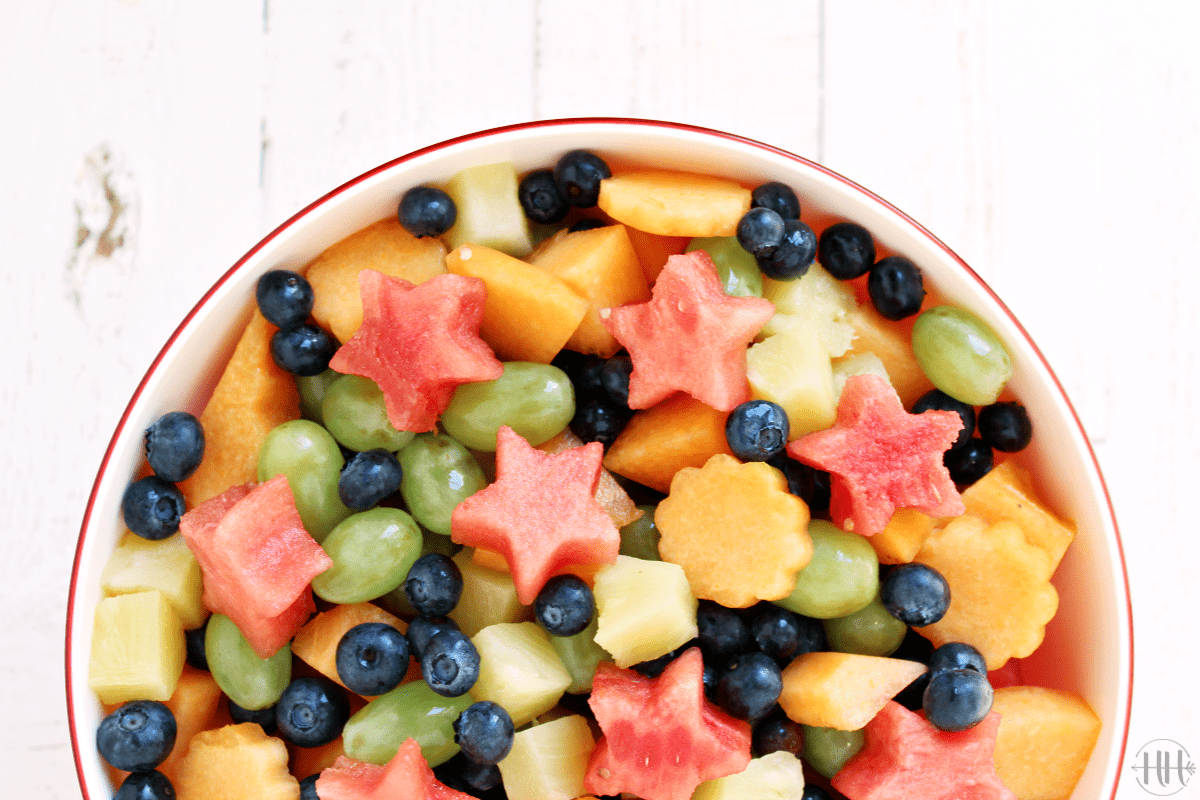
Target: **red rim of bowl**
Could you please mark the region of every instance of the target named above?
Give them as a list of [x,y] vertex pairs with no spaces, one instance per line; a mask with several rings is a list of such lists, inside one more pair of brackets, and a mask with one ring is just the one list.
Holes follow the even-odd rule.
[[[1095,469],[1113,527],[1124,588],[1129,641],[1128,663],[1129,683],[1118,763],[1124,762],[1132,710],[1134,636],[1131,595],[1125,557],[1114,507],[1097,458],[1076,410],[1064,388],[1040,349],[1021,323],[992,289],[965,261],[929,230],[887,200],[839,174],[811,160],[763,142],[717,130],[675,122],[613,117],[584,117],[527,122],[488,129],[457,137],[416,150],[385,163],[344,183],[303,208],[262,238],[219,278],[191,309],[171,334],[153,360],[134,391],[116,427],[103,456],[86,506],[73,562],[67,607],[65,651],[65,668],[68,722],[77,777],[84,798],[90,799],[84,777],[71,685],[72,681],[71,653],[74,605],[81,554],[97,492],[115,446],[124,431],[129,416],[149,379],[174,341],[213,294],[262,248],[289,229],[292,225],[333,198],[358,184],[407,161],[456,145],[500,134],[526,130],[585,124],[605,124],[666,129],[702,134],[754,147],[801,163],[882,205],[917,229],[971,276],[1009,318],[1030,346],[1050,377],[1082,436],[1089,457]],[[1116,797],[1119,780],[1113,783],[1111,798]]]

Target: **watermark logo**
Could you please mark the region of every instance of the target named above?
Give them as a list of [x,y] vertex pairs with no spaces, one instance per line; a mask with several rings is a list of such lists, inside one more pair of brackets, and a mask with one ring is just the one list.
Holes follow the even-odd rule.
[[1177,742],[1167,739],[1156,739],[1148,743],[1138,750],[1131,765],[1138,785],[1151,794],[1164,797],[1174,795],[1186,787],[1196,771],[1196,767],[1187,750]]

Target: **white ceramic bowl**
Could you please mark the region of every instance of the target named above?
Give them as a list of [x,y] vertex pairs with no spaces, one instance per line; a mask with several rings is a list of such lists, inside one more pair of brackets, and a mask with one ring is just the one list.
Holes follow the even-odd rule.
[[806,221],[840,218],[856,221],[870,230],[882,249],[911,257],[946,302],[970,308],[1003,338],[1014,360],[1011,387],[1027,407],[1035,423],[1035,442],[1023,456],[1038,478],[1042,493],[1057,510],[1078,522],[1078,535],[1054,577],[1062,601],[1041,648],[1022,664],[1028,682],[1082,694],[1104,722],[1099,742],[1073,798],[1093,800],[1114,797],[1128,730],[1133,659],[1130,597],[1114,515],[1094,454],[1060,383],[1020,324],[985,283],[945,245],[909,217],[869,191],[816,164],[770,146],[718,132],[669,123],[616,119],[586,119],[532,123],[477,133],[419,150],[360,176],[313,203],[259,242],[214,285],[182,322],[147,371],[118,424],[97,476],[80,533],[69,597],[66,646],[67,695],[73,750],[84,797],[100,800],[112,792],[94,745],[94,732],[101,717],[100,706],[86,685],[94,606],[100,597],[100,573],[121,532],[119,500],[143,458],[141,432],[162,413],[183,408],[198,415],[248,316],[258,276],[273,268],[302,268],[326,247],[372,222],[394,214],[399,196],[413,185],[442,181],[466,166],[512,161],[519,171],[550,165],[569,148],[589,148],[615,160],[728,176],[752,185],[774,179],[792,186],[800,196]]

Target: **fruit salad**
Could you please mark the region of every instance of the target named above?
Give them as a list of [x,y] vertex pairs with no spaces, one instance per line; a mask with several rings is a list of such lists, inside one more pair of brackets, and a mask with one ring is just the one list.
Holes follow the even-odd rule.
[[620,795],[655,800],[731,798],[1068,798],[1100,734],[1100,719],[1081,697],[1024,682],[1020,662],[1039,647],[1059,602],[1051,578],[1076,532],[1043,498],[1021,455],[1038,431],[1007,383],[1013,368],[1003,340],[969,310],[941,302],[912,259],[885,250],[857,221],[814,218],[791,187],[623,164],[614,170],[600,153],[573,149],[522,175],[508,163],[468,167],[438,186],[413,186],[397,199],[397,213],[347,236],[300,270],[272,269],[258,280],[250,318],[201,415],[170,412],[145,432],[146,466],[123,495],[124,536],[104,567],[88,679],[107,714],[95,738],[121,800],[449,798],[556,800]]

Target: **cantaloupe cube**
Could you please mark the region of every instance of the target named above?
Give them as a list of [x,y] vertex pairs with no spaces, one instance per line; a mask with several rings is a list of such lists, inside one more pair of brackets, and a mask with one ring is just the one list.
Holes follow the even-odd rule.
[[994,755],[997,775],[1019,800],[1064,800],[1071,795],[1087,764],[1102,727],[1100,719],[1084,700],[1072,694],[1048,688],[1025,686],[1014,686],[995,690],[993,708],[1001,717]]
[[470,691],[477,701],[490,700],[504,707],[518,728],[556,705],[573,680],[549,641],[548,634],[533,622],[517,623],[503,623],[487,627],[471,637],[480,657],[479,678]]
[[359,603],[338,605],[314,617],[299,630],[292,641],[292,653],[326,677],[345,687],[338,674],[336,664],[337,647],[345,633],[357,625],[367,623],[381,623],[389,625],[404,634],[407,627],[404,621],[371,603]]
[[288,753],[282,739],[267,736],[257,723],[242,723],[199,733],[193,739],[188,753],[180,764],[175,788],[177,800],[298,800],[300,793],[299,781],[288,772]]
[[588,311],[590,304],[558,277],[498,251],[467,243],[448,254],[446,264],[450,273],[479,278],[486,284],[487,292],[480,334],[502,360],[549,363],[568,341]]
[[909,408],[920,396],[934,387],[922,370],[913,353],[909,337],[894,323],[884,319],[868,302],[860,305],[849,314],[849,321],[856,334],[850,353],[872,352],[882,361],[891,382],[905,407]]
[[604,567],[596,573],[594,591],[598,621],[595,642],[612,655],[615,663],[623,668],[661,656],[681,646],[697,636],[696,612],[698,603],[689,586],[683,568],[669,562],[649,561],[619,555],[615,563]]
[[176,742],[171,753],[157,769],[170,779],[176,780],[178,767],[190,747],[191,741],[198,733],[216,726],[217,713],[223,694],[210,673],[185,665],[174,692],[166,704],[175,716],[177,728]]
[[944,528],[935,530],[926,540],[914,560],[939,570],[949,585],[952,599],[946,615],[938,622],[914,630],[938,646],[951,641],[965,642],[975,647],[984,656],[989,670],[999,669],[1011,658],[1024,658],[1041,644],[1047,623],[1057,610],[1058,595],[1049,581],[1051,571],[1050,558],[1044,551],[1029,544],[1017,524],[1006,521],[991,525],[976,517],[966,515],[954,519]]
[[810,512],[802,500],[789,492],[786,480],[780,471],[762,462],[741,463],[729,455],[715,455],[701,468],[684,468],[675,475],[669,496],[658,504],[654,519],[661,535],[658,547],[662,559],[681,566],[696,597],[714,601],[730,608],[746,608],[760,600],[775,600],[788,596],[795,583],[797,573],[810,562],[813,546],[807,531]]
[[[288,744],[289,760],[289,770],[299,781],[311,775],[317,774],[332,766],[338,758],[345,755],[344,740],[340,736],[328,744],[312,748]],[[352,713],[356,713],[356,709],[352,709]]]
[[462,573],[464,586],[460,601],[448,616],[456,622],[465,635],[472,637],[485,628],[495,624],[517,622],[529,618],[530,607],[522,605],[517,598],[516,588],[506,565],[501,570],[474,562],[472,548],[465,548],[452,558]]
[[726,412],[719,411],[683,393],[678,393],[659,404],[634,414],[605,456],[603,465],[613,472],[664,493],[669,491],[674,474],[686,467],[702,467],[714,454],[732,455],[725,436]]
[[801,724],[847,731],[861,729],[899,692],[927,670],[924,664],[901,659],[833,652],[816,652],[803,654],[786,667],[783,673],[783,688],[778,702],[789,718]]
[[363,270],[368,269],[419,284],[445,271],[446,246],[436,237],[415,237],[401,226],[397,217],[393,216],[361,229],[326,249],[308,267],[304,274],[314,289],[314,304],[312,314],[317,323],[331,332],[341,342],[346,342],[361,325],[363,316],[358,275]]
[[[597,500],[609,515],[616,527],[621,528],[640,518],[643,513],[607,469],[602,469],[595,496]],[[551,439],[536,448],[553,455],[573,448],[583,446],[584,442],[568,427]]]
[[1008,520],[1017,524],[1030,544],[1046,552],[1050,558],[1052,572],[1057,566],[1075,534],[1074,525],[1058,517],[1039,499],[1029,473],[1011,458],[996,467],[961,494],[968,513],[993,523]]
[[831,361],[815,330],[805,327],[792,327],[751,346],[747,352],[747,376],[753,398],[773,402],[781,406],[787,414],[789,422],[789,440],[797,439],[806,434],[831,427],[836,418],[838,396],[833,381]]
[[269,351],[270,339],[276,329],[255,309],[212,395],[199,418],[205,432],[206,444],[203,460],[194,474],[178,485],[190,509],[234,486],[257,480],[257,461],[260,448],[268,433],[284,422],[300,417],[299,394],[293,376],[275,365]]
[[174,692],[185,662],[186,646],[182,624],[167,598],[157,589],[105,598],[98,603],[95,611],[88,684],[102,703],[120,703],[141,698],[166,702]]
[[127,531],[105,565],[101,577],[101,587],[106,597],[154,589],[161,591],[176,611],[185,629],[198,628],[207,619],[209,612],[202,602],[203,590],[199,565],[182,536],[171,536],[163,540],[151,541]]
[[692,237],[674,236],[663,236],[646,232],[627,226],[626,230],[639,261],[648,284],[653,284],[670,256],[683,254]]
[[734,236],[738,221],[750,209],[751,192],[734,181],[716,177],[691,173],[647,169],[620,173],[602,181],[598,203],[599,207],[615,220],[640,230],[663,236],[682,237]]
[[587,720],[579,715],[568,715],[550,721],[541,723],[516,733],[511,752],[498,764],[509,800],[571,800],[586,793],[583,783],[589,758],[595,745]]
[[561,279],[577,293],[587,299],[591,306],[567,344],[568,349],[610,358],[621,347],[601,322],[600,309],[649,301],[650,294],[644,273],[623,225],[612,225],[574,233],[563,232],[551,238],[528,260],[535,266]]
[[935,519],[913,508],[903,508],[897,510],[883,530],[867,539],[875,550],[881,564],[899,564],[911,562],[916,556],[924,542],[935,528],[936,523]]

